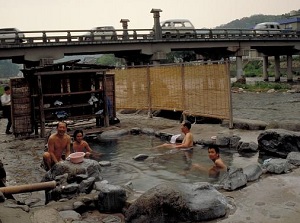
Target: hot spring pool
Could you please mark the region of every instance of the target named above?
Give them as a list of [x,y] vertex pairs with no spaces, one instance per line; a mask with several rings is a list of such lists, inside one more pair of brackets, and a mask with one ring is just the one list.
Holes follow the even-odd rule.
[[[154,136],[142,135],[127,135],[111,140],[106,140],[102,142],[89,142],[92,149],[96,151],[104,154],[99,161],[110,161],[112,165],[107,167],[102,167],[102,177],[111,184],[118,185],[123,185],[131,181],[134,189],[140,191],[145,191],[163,182],[182,182],[189,183],[205,181],[213,183],[217,182],[217,179],[213,179],[208,177],[207,173],[193,171],[183,175],[186,164],[183,158],[183,152],[171,153],[169,149],[149,149],[165,142]],[[213,164],[212,162],[208,157],[207,149],[205,149],[200,146],[195,146],[193,154],[193,163],[198,163],[210,168]],[[226,152],[226,148],[220,151],[223,161],[230,167],[233,157],[233,151]],[[136,161],[132,158],[139,154],[146,154],[150,156],[145,161]]]

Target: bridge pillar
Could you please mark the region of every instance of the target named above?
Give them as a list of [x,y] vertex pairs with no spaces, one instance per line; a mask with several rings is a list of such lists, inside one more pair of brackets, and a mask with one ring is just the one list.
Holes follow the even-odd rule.
[[267,82],[268,81],[269,81],[268,66],[268,57],[269,56],[265,55],[263,57],[263,80]]
[[244,75],[243,70],[242,56],[236,56],[236,66],[237,70],[236,73],[237,71],[236,75],[236,79],[238,80],[242,79]]
[[162,32],[160,24],[160,12],[162,12],[162,10],[160,9],[153,9],[152,8],[151,13],[153,13],[154,22],[154,26],[155,38],[157,40],[162,39]]
[[287,82],[293,82],[293,78],[292,67],[292,55],[287,55]]
[[274,56],[275,60],[275,82],[279,82],[280,80],[280,59],[279,55],[276,55]]
[[123,39],[128,39],[128,22],[130,22],[130,20],[126,19],[122,19],[121,18],[120,23],[122,23],[123,33]]

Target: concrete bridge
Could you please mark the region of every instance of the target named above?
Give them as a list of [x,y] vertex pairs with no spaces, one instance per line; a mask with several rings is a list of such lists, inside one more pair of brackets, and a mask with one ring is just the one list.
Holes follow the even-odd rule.
[[[120,21],[123,28],[105,33],[99,38],[92,34],[88,40],[84,38],[84,33],[91,31],[89,30],[59,30],[37,31],[28,31],[16,32],[10,38],[4,39],[0,39],[0,59],[12,59],[13,62],[23,64],[27,67],[39,65],[42,60],[47,59],[53,60],[62,58],[69,55],[105,54],[113,54],[117,57],[124,58],[128,64],[132,65],[149,64],[159,64],[161,60],[166,59],[166,54],[172,51],[193,51],[202,59],[214,61],[231,57],[236,57],[237,73],[237,80],[243,76],[242,61],[243,57],[249,56],[249,52],[255,50],[263,57],[263,64],[264,80],[268,81],[268,58],[273,55],[275,62],[275,81],[280,81],[280,56],[286,56],[287,60],[287,81],[293,81],[292,62],[292,56],[300,53],[300,34],[294,31],[280,32],[275,34],[266,29],[263,33],[254,30],[240,29],[196,29],[190,30],[190,34],[185,36],[181,35],[180,30],[177,30],[177,35],[163,38],[159,20],[159,10],[152,10],[154,21],[154,25],[153,29],[128,29],[128,24],[129,20],[123,19]],[[22,38],[20,42],[20,35]]]

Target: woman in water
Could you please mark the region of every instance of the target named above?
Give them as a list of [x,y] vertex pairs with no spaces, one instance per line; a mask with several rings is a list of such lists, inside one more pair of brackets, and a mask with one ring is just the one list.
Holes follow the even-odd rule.
[[75,130],[73,136],[73,141],[74,139],[73,146],[73,151],[76,152],[85,152],[85,157],[89,157],[93,151],[92,150],[89,145],[84,139],[83,141],[83,131],[81,130]]

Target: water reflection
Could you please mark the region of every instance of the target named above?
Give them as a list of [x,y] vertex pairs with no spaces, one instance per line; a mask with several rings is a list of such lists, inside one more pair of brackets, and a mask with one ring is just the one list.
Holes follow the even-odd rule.
[[[95,143],[96,142],[89,142],[93,150],[104,154],[101,158],[101,160],[109,161],[113,164],[108,167],[102,167],[102,177],[112,184],[122,185],[132,181],[134,190],[145,191],[158,184],[166,181],[171,182],[197,182],[204,181],[213,183],[218,180],[209,178],[208,175],[202,172],[190,172],[186,175],[183,175],[186,164],[183,158],[184,155],[182,151],[172,153],[169,149],[149,149],[165,142],[154,136],[139,135],[128,135],[112,140],[107,140]],[[195,146],[192,161],[208,167],[214,165],[208,157],[207,149],[200,146]],[[220,153],[223,160],[229,167],[231,165],[233,157],[233,151],[228,149],[221,149]],[[145,154],[150,156],[145,161],[136,161],[132,158],[139,154]]]

